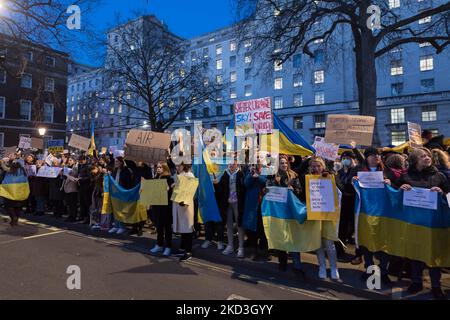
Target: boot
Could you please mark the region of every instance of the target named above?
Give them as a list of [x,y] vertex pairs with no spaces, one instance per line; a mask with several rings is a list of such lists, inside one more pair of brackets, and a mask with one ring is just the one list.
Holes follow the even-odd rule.
[[325,279],[327,275],[326,269],[326,265],[325,254],[323,248],[321,248],[316,251],[319,265],[319,278],[321,279]]

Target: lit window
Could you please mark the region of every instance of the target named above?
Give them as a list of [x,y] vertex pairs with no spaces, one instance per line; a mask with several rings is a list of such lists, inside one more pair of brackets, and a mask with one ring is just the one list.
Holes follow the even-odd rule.
[[294,94],[293,97],[293,101],[294,107],[301,107],[303,104],[303,98],[302,94]]
[[216,59],[216,68],[217,70],[221,70],[223,65],[222,59],[218,59],[217,61]]
[[237,98],[236,88],[232,87],[234,88],[230,88],[230,98],[233,99]]
[[50,103],[44,103],[44,122],[53,122],[54,109],[54,105]]
[[421,19],[419,19],[418,23],[421,24],[423,24],[431,22],[431,16],[426,17]]
[[393,76],[397,75],[401,75],[403,74],[403,70],[402,61],[400,60],[392,60],[391,63],[391,75]]
[[323,38],[319,38],[313,41],[314,44],[318,44],[323,43]]
[[274,85],[274,89],[277,90],[281,90],[283,87],[283,80],[280,76],[280,78],[275,78]]
[[276,60],[274,63],[274,71],[281,71],[282,69],[282,65],[281,60]]
[[301,87],[303,85],[302,80],[302,75],[300,74],[294,74],[293,77],[293,86],[296,87]]
[[392,131],[391,134],[391,144],[395,146],[401,145],[402,144],[406,142],[406,132],[404,131]]
[[275,97],[274,98],[274,109],[282,109],[283,107],[283,98],[281,96],[277,96]]
[[316,105],[320,104],[324,104],[325,103],[324,96],[324,91],[318,91],[316,92],[315,93],[315,103]]
[[252,95],[252,86],[250,85],[246,85],[245,88],[245,96],[248,97]]
[[396,124],[405,122],[405,115],[404,108],[394,108],[396,109],[391,109],[391,123]]
[[111,106],[110,109],[110,114],[114,114],[114,106]]
[[247,64],[250,64],[252,62],[252,58],[250,54],[245,54],[244,62]]
[[400,0],[389,0],[389,9],[392,9],[400,7]]
[[118,113],[122,113],[122,104],[119,104],[118,109]]
[[216,83],[220,85],[221,83],[222,85],[223,81],[222,75],[216,75]]
[[421,56],[420,59],[420,71],[426,71],[433,70],[433,56],[431,55],[427,55],[425,56]]
[[324,115],[315,115],[314,118],[314,127],[317,128],[325,128],[326,124],[326,116]]
[[222,45],[218,44],[220,45],[216,45],[216,55],[221,55],[223,50],[222,49]]
[[423,107],[422,108],[422,121],[425,122],[432,121],[436,121],[437,119],[437,107],[435,106],[425,106]]
[[324,83],[324,71],[322,70],[318,70],[314,72],[314,83],[317,84]]
[[249,41],[247,41],[244,43],[244,47],[247,48],[251,46],[253,44]]
[[236,51],[237,47],[236,41],[232,40],[231,42],[230,40],[230,51],[232,52]]
[[424,47],[431,46],[431,43],[427,42],[421,42],[423,43],[419,43],[419,47]]
[[53,78],[45,78],[45,91],[50,92],[54,92],[54,87],[55,83]]
[[237,81],[237,72],[235,71],[231,72],[230,73],[230,82],[232,83]]
[[208,58],[209,54],[209,49],[207,48],[203,48],[203,56],[204,58]]

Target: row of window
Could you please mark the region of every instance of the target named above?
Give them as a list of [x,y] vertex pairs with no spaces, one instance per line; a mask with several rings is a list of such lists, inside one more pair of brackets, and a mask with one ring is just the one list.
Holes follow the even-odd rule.
[[[420,80],[420,89],[422,93],[427,93],[435,91],[435,82],[433,78],[429,79],[424,79]],[[399,82],[395,83],[391,83],[391,95],[395,96],[399,95],[402,95],[404,90],[404,86],[403,82]]]
[[[424,106],[423,108],[422,106],[421,116],[422,122],[436,121],[437,119],[437,107],[435,106]],[[403,108],[394,108],[390,110],[391,123],[393,124],[406,123],[405,109]]]
[[[76,91],[80,91],[82,89],[83,91],[86,90],[86,86],[89,88],[93,88],[94,81],[93,80],[89,80],[89,81],[81,83],[77,83],[75,87],[75,85],[71,85],[70,88],[70,92],[73,93],[75,92],[75,88],[76,88]],[[97,88],[100,84],[100,80],[99,79],[95,79],[95,85]]]
[[[29,100],[20,100],[19,119],[24,120],[30,121],[31,119],[32,102]],[[43,113],[41,121],[50,123],[53,122],[54,109],[54,105],[51,103],[44,103]],[[6,97],[0,97],[0,119],[5,118],[6,110]]]
[[[32,88],[33,80],[32,74],[27,73],[23,73],[21,79],[21,84],[20,84],[22,88]],[[44,83],[44,91],[49,92],[54,92],[55,86],[55,80],[52,78],[46,77]],[[0,72],[0,84],[6,84],[7,80],[7,76],[6,71],[2,71],[4,72]]]
[[[46,66],[51,67],[55,67],[56,63],[56,59],[54,57],[50,56],[46,56],[44,60],[45,67]],[[29,62],[34,62],[34,55],[33,51],[28,51],[24,53],[24,55],[25,59]],[[6,57],[8,54],[8,49],[6,48],[1,50],[0,51],[0,56],[2,56]]]
[[[434,59],[432,55],[425,55],[420,57],[419,67],[422,72],[426,71],[430,71],[434,69]],[[403,63],[401,59],[397,59],[395,60],[391,60],[390,65],[390,73],[392,76],[403,75],[404,73]]]

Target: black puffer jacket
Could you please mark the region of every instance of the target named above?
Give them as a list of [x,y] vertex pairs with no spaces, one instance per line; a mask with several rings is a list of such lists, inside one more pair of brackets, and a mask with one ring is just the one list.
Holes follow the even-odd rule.
[[411,167],[406,174],[402,175],[400,179],[400,186],[404,184],[408,184],[414,187],[426,188],[429,189],[433,187],[438,187],[442,189],[444,193],[448,193],[450,191],[450,187],[448,182],[444,174],[438,171],[437,167],[431,166],[420,171],[415,168]]

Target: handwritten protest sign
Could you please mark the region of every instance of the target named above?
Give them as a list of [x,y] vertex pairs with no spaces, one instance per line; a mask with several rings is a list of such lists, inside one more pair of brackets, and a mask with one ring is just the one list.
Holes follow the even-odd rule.
[[167,191],[168,185],[166,179],[156,179],[148,180],[142,179],[141,182],[140,199],[140,203],[144,206],[148,207],[154,205],[168,205],[168,196]]
[[265,200],[267,201],[271,201],[283,203],[287,203],[288,192],[288,188],[280,187],[268,187],[269,192],[265,195]]
[[273,125],[273,121],[271,105],[271,100],[270,96],[265,98],[236,102],[234,106],[235,122],[235,127],[236,135],[240,136],[250,129],[254,129],[255,133],[259,134],[262,133],[272,133]]
[[417,147],[421,147],[423,143],[422,140],[421,134],[422,132],[420,124],[413,123],[411,122],[407,122],[409,138],[410,146],[415,148]]
[[75,134],[72,134],[69,142],[68,146],[84,151],[88,151],[91,141],[91,139]]
[[384,180],[383,173],[382,171],[379,171],[375,172],[358,172],[357,174],[359,181],[360,186],[363,188],[378,188],[383,189],[384,187]]
[[404,191],[403,196],[403,204],[406,206],[416,207],[420,208],[437,210],[437,197],[438,193],[434,192],[429,189],[413,187],[410,191]]
[[184,176],[178,176],[176,184],[172,195],[171,200],[177,203],[181,203],[182,202],[187,203],[192,201],[193,199],[199,184],[198,178],[192,178]]
[[44,148],[44,142],[42,138],[31,137],[31,147],[36,149],[41,150]]
[[12,146],[14,147],[8,147],[0,148],[0,157],[7,157],[11,154],[14,154],[16,152],[17,148],[17,146]]
[[36,165],[25,165],[24,168],[27,176],[36,176],[37,168],[36,170]]
[[47,143],[47,147],[48,151],[54,154],[58,154],[63,152],[64,148],[64,140],[60,139],[61,140],[49,140]]
[[324,177],[317,175],[306,175],[306,193],[307,215],[307,220],[322,220],[335,221],[339,220],[339,204],[337,190],[334,176]]
[[18,147],[21,149],[31,149],[31,147],[32,139],[28,137],[23,137],[23,135],[20,139]]
[[330,143],[326,143],[324,138],[320,137],[315,137],[315,139],[313,145],[316,151],[316,155],[323,158],[328,160],[335,161],[338,157],[339,145],[337,144]]
[[328,115],[327,118],[325,140],[327,143],[348,144],[354,143],[357,145],[371,146],[372,142],[373,133],[375,122],[375,117],[365,116],[341,115]]
[[140,130],[131,130],[128,134],[125,145],[124,151],[126,159],[136,161],[142,161],[149,164],[155,164],[160,161],[167,161],[167,151],[170,145],[171,139],[171,135],[169,134]]
[[55,178],[58,176],[62,169],[61,167],[54,167],[44,166],[40,168],[37,175],[39,177],[51,178]]

